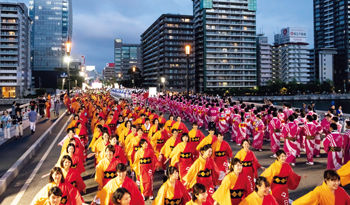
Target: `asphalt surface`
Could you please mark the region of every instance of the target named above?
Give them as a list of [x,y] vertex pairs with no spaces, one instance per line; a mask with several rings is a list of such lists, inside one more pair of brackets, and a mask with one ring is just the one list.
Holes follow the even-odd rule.
[[[36,125],[36,130],[34,134],[31,134],[30,126],[29,126],[23,130],[23,137],[17,140],[13,137],[4,143],[0,147],[0,179],[14,163],[28,150],[30,146],[36,142],[40,137],[58,118],[53,115],[53,112],[51,112],[50,120],[45,117],[39,119]],[[62,106],[60,110],[60,116],[63,114],[67,107]]]
[[[305,152],[302,152],[301,158],[297,158],[296,165],[293,169],[297,174],[301,175],[306,174],[307,178],[302,179],[297,189],[289,192],[291,200],[294,200],[302,196],[313,189],[317,186],[322,184],[323,178],[323,173],[326,168],[327,160],[326,155],[323,151],[321,158],[314,158],[315,166],[309,166],[305,164],[306,160]],[[4,205],[10,205],[13,200],[46,151],[47,149],[58,134],[64,124],[68,119],[67,115],[54,130],[47,140],[44,143],[41,150],[29,161],[27,165],[11,184],[2,196],[0,196],[0,203]],[[63,132],[60,136],[47,157],[18,203],[18,205],[28,205],[40,189],[48,183],[48,177],[42,178],[43,175],[47,174],[57,161],[60,153],[61,147],[57,146],[58,141],[62,140],[66,133]],[[90,204],[97,192],[97,184],[94,180],[94,163],[92,159],[87,161],[86,169],[87,174],[83,173],[82,175],[87,187],[87,194],[84,194],[83,197],[86,203]],[[267,167],[275,161],[270,157],[271,154],[269,142],[264,141],[263,152],[253,151],[262,166]],[[164,171],[155,172],[154,181],[154,197],[156,197],[158,191],[163,182]],[[230,134],[229,133],[225,135],[225,140],[228,141],[235,155],[240,149],[240,148],[230,141]],[[192,128],[188,120],[185,124],[189,130]],[[350,192],[350,186],[344,187],[349,194]],[[152,201],[148,200],[145,205],[151,205]],[[202,128],[202,132],[206,135],[209,134]],[[167,119],[169,114],[164,114]],[[0,160],[5,160],[2,156]],[[263,171],[259,170],[259,174]]]

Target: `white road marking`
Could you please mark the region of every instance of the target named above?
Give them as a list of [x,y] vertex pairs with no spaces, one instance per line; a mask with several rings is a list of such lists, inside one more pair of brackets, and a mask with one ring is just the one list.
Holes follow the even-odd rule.
[[25,183],[22,187],[20,191],[16,196],[12,202],[11,205],[17,205],[32,181],[40,168],[45,160],[58,139],[62,133],[65,129],[67,124],[70,120],[72,116],[70,116],[70,117],[64,125],[56,137],[52,142],[50,146],[45,153],[33,171]]

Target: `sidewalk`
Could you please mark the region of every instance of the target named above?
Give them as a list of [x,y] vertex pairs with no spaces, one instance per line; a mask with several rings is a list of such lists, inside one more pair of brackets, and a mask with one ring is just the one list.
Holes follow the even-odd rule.
[[[0,136],[1,143],[0,148],[0,177],[27,151],[29,147],[35,143],[40,137],[57,119],[51,111],[51,118],[46,120],[46,117],[38,119],[36,126],[36,130],[34,134],[31,134],[29,127],[29,120],[22,121],[24,125],[26,122],[26,128],[23,128],[23,137],[17,140],[13,138],[5,140],[2,132]],[[60,110],[60,116],[63,114],[67,107],[62,106]],[[13,127],[10,134],[14,133],[14,129]]]

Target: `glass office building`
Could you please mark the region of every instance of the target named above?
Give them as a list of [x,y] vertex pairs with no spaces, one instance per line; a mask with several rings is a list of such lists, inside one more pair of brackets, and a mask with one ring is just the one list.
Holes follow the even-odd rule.
[[128,74],[128,70],[132,68],[132,67],[136,67],[140,70],[142,71],[142,62],[141,45],[139,44],[132,44],[124,43],[123,44],[122,39],[115,39],[114,48],[114,55],[115,71],[116,77],[123,79],[129,79],[130,77]]
[[62,59],[66,53],[65,45],[68,39],[72,42],[72,26],[73,22],[72,9],[72,0],[29,0],[29,14],[33,21],[33,26],[31,40],[31,65],[35,78],[38,78],[43,73],[35,71],[53,71],[57,68],[61,68],[66,66]]

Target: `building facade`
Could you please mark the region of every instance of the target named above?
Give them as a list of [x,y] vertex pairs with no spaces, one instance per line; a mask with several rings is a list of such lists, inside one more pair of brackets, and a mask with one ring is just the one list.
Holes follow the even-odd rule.
[[[66,67],[64,61],[64,57],[66,54],[66,41],[72,41],[73,18],[72,11],[72,0],[52,0],[48,1],[44,0],[34,0],[29,2],[30,11],[29,12],[30,16],[33,20],[33,30],[31,38],[31,65],[34,77],[33,80],[37,87],[40,76],[42,78],[43,73],[52,72],[56,69]],[[40,86],[46,87],[46,85],[44,84]],[[74,47],[74,42],[72,44]]]
[[256,16],[257,4],[256,0],[224,0],[193,0],[194,27],[195,31],[195,60],[196,64],[195,69],[195,83],[197,92],[202,92],[208,89],[212,89],[238,87],[252,87],[256,86],[256,77],[257,73],[256,62]]
[[128,72],[131,68],[135,67],[137,68],[142,72],[143,68],[142,67],[142,58],[141,45],[139,44],[126,44],[122,42],[122,39],[115,39],[114,42],[114,57],[115,69],[116,77],[123,79],[130,79]]
[[273,56],[272,54],[273,62],[273,79],[280,79],[286,83],[291,82],[295,80],[299,83],[306,84],[314,81],[314,70],[310,67],[309,60],[309,52],[308,43],[306,43],[306,36],[307,38],[306,28],[296,27],[289,27],[287,28],[282,28],[281,33],[274,36],[274,45],[272,48]]
[[30,36],[32,25],[31,26],[32,21],[28,15],[28,7],[23,3],[16,3],[0,2],[0,8],[1,12],[0,19],[1,28],[0,41],[1,41],[0,48],[0,97],[9,98],[21,97],[24,93],[26,91],[31,88],[31,79],[32,75],[30,67]]
[[337,53],[335,48],[324,48],[320,49],[311,49],[310,52],[309,58],[310,64],[309,62],[311,69],[315,70],[314,71],[314,75],[315,79],[318,79],[321,83],[328,80],[334,81],[334,57]]
[[268,42],[268,37],[264,36],[264,34],[259,34],[256,39],[257,51],[257,85],[262,86],[266,86],[268,81],[273,80],[272,71],[272,47]]
[[314,40],[315,50],[316,54],[315,57],[319,57],[317,49],[328,48],[335,48],[337,53],[334,56],[334,60],[333,79],[336,86],[344,87],[344,82],[349,90],[350,79],[349,78],[350,58],[349,43],[350,45],[349,28],[349,23],[348,19],[350,2],[343,0],[313,0],[314,8]]
[[143,60],[143,67],[144,85],[148,87],[159,87],[163,84],[160,79],[164,76],[166,89],[177,91],[186,91],[186,77],[187,57],[185,52],[185,48],[187,45],[191,47],[191,53],[189,56],[189,90],[194,91],[195,82],[194,75],[194,43],[193,20],[193,16],[189,15],[171,14],[162,14],[141,36],[141,41]]
[[107,80],[108,81],[112,80],[112,78],[116,77],[115,68],[115,67],[114,63],[107,63],[102,72],[102,74],[103,80]]

